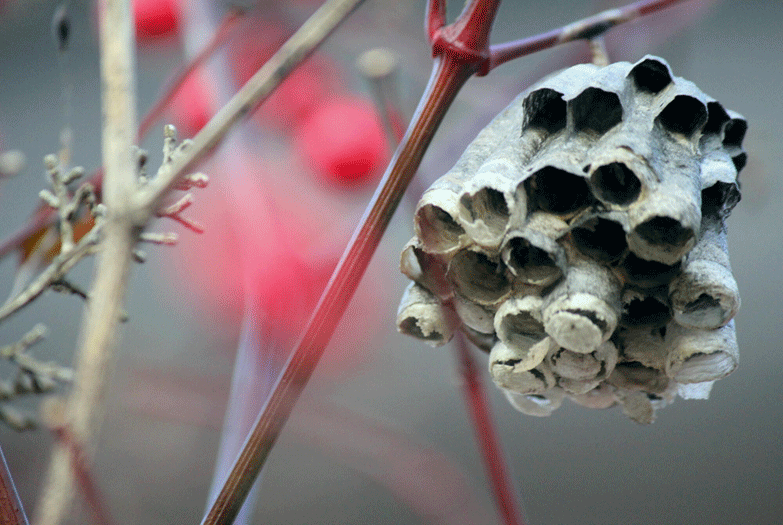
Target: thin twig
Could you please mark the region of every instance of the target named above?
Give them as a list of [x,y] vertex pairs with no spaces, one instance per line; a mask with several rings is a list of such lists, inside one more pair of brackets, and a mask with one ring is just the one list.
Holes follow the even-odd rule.
[[[100,12],[101,71],[103,124],[102,151],[105,176],[103,183],[103,200],[108,210],[104,226],[104,237],[89,302],[84,313],[80,348],[78,353],[76,383],[68,402],[64,423],[76,441],[81,443],[86,462],[92,457],[93,440],[101,419],[103,398],[110,368],[116,351],[119,323],[126,291],[132,253],[140,223],[145,218],[132,214],[131,199],[136,188],[136,158],[133,144],[136,134],[135,110],[134,41],[130,0],[106,0]],[[56,525],[62,521],[72,504],[74,464],[67,446],[56,445],[35,522],[42,525]]]
[[508,61],[539,51],[572,41],[583,39],[591,39],[601,35],[615,26],[666,8],[684,0],[644,0],[619,8],[607,10],[598,14],[567,25],[532,37],[497,45],[491,46],[490,51],[490,57],[487,72]]
[[0,321],[8,317],[37,298],[52,285],[59,282],[74,266],[86,256],[95,253],[103,225],[98,221],[96,224],[89,233],[82,238],[74,247],[66,252],[61,252],[44,271],[20,293],[15,297],[0,307]]
[[468,406],[474,431],[495,499],[496,505],[506,525],[524,525],[521,512],[521,507],[514,489],[512,480],[508,472],[506,461],[493,421],[486,392],[477,368],[464,335],[459,331],[454,338],[453,344],[458,363],[465,401]]
[[327,0],[289,39],[210,121],[193,137],[192,146],[176,159],[168,172],[152,181],[140,191],[135,200],[138,209],[155,210],[168,192],[177,185],[180,178],[221,141],[226,134],[236,123],[270,95],[277,86],[335,30],[338,25],[365,0]]
[[[376,48],[363,53],[357,61],[357,65],[362,75],[370,87],[375,105],[379,112],[388,141],[392,149],[396,149],[404,134],[406,118],[401,106],[397,85],[399,66],[398,60],[394,53],[384,48]],[[405,194],[414,208],[426,188],[422,183],[420,175],[418,171],[409,184],[410,188]]]

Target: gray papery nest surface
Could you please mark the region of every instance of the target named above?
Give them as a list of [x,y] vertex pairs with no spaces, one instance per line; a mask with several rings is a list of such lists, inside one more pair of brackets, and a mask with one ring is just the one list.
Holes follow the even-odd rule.
[[747,121],[700,91],[693,83],[673,75],[665,60],[648,55],[635,64],[622,62],[603,67],[583,63],[546,79],[524,92],[479,133],[453,168],[434,183],[419,200],[414,221],[416,235],[401,252],[401,271],[412,280],[401,301],[397,321],[400,331],[436,346],[447,343],[457,329],[488,353],[491,377],[517,409],[529,415],[550,415],[566,397],[585,407],[606,408],[619,403],[630,418],[640,423],[651,423],[657,410],[677,397],[705,400],[714,381],[731,373],[739,362],[733,318],[739,306],[739,292],[729,262],[724,221],[741,197],[737,177],[747,158],[742,146]]

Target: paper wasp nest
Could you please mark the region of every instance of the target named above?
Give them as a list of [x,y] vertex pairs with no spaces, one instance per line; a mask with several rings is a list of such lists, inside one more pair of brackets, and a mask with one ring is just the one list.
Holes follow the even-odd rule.
[[436,346],[447,342],[455,330],[463,330],[472,341],[490,352],[489,367],[494,380],[515,407],[527,414],[550,415],[566,396],[586,407],[605,408],[619,403],[627,415],[638,422],[652,422],[655,410],[676,398],[706,398],[713,382],[729,374],[739,363],[733,318],[739,306],[738,290],[729,264],[724,221],[740,197],[737,175],[747,160],[741,146],[747,122],[682,78],[673,77],[666,61],[649,55],[635,64],[624,62],[602,67],[580,64],[542,81],[522,94],[476,137],[452,170],[436,181],[424,194],[415,213],[415,236],[402,251],[401,270],[411,281],[397,313],[399,330]]

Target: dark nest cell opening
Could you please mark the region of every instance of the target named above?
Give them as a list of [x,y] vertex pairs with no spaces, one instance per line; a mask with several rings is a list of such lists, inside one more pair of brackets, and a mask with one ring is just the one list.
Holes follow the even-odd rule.
[[502,297],[510,288],[510,284],[505,275],[502,265],[494,262],[482,253],[468,250],[464,250],[455,256],[451,262],[449,272],[456,287],[465,298],[480,302],[492,302]]
[[442,339],[443,335],[435,331],[425,336],[419,326],[416,317],[409,317],[400,322],[400,329],[404,334],[412,336],[421,340],[436,341]]
[[732,160],[738,172],[739,172],[743,169],[747,162],[747,154],[743,152],[733,157],[732,156]]
[[740,201],[741,195],[736,184],[720,182],[717,182],[711,186],[702,190],[702,217],[720,218],[726,216],[736,205]]
[[670,217],[660,216],[656,216],[635,227],[636,234],[652,245],[682,247],[695,235],[692,229],[684,227],[678,220]]
[[641,183],[638,177],[624,163],[618,162],[614,162],[609,164],[601,166],[594,171],[591,177],[591,181],[594,189],[598,197],[603,200],[610,203],[620,205],[627,205],[635,201],[639,196],[641,189]]
[[703,134],[719,134],[725,123],[729,121],[730,119],[729,115],[720,103],[716,101],[712,101],[707,103],[708,113],[708,118],[703,130]]
[[563,215],[572,213],[588,205],[591,200],[591,194],[586,180],[582,177],[551,166],[546,166],[524,181],[525,189],[530,203],[534,203],[542,210],[546,212]]
[[490,229],[501,232],[504,230],[509,217],[509,211],[507,203],[503,193],[492,188],[485,187],[479,190],[473,195],[466,194],[461,197],[460,203],[467,214],[470,222],[474,222],[477,220],[483,220]]
[[671,266],[658,262],[645,260],[637,256],[629,251],[619,268],[630,280],[641,286],[651,286],[667,284],[680,272],[681,266],[680,262]]
[[672,77],[666,64],[654,59],[649,58],[642,61],[638,64],[630,71],[629,75],[633,80],[635,85],[638,90],[655,94],[661,91],[672,82]]
[[593,218],[582,225],[573,229],[571,235],[574,244],[578,250],[589,257],[601,262],[612,262],[618,260],[623,254],[627,247],[624,228],[614,221],[602,218]]
[[637,327],[642,326],[655,327],[664,326],[671,318],[671,310],[668,304],[655,297],[634,297],[627,302],[624,302],[620,321],[623,325],[631,327]]
[[604,133],[622,121],[623,111],[620,100],[617,94],[605,91],[598,88],[591,87],[586,89],[579,95],[571,101],[571,108],[574,118],[574,127],[576,131],[592,130],[598,133]]
[[725,126],[723,144],[728,147],[741,147],[742,142],[747,131],[747,123],[744,119],[734,118]]
[[418,213],[421,238],[424,245],[439,250],[446,250],[458,243],[458,239],[464,232],[463,228],[445,211],[439,207],[431,204],[428,204],[419,209]]
[[567,104],[562,98],[562,94],[551,89],[543,88],[530,93],[524,102],[525,116],[525,120],[524,128],[530,127],[543,129],[550,133],[554,133],[565,127],[566,123],[566,110]]
[[663,128],[672,133],[678,133],[690,138],[695,132],[703,127],[707,121],[707,110],[703,103],[697,99],[693,97],[685,95],[678,95],[661,111],[656,120]]
[[516,272],[532,267],[539,268],[550,268],[554,270],[558,268],[549,253],[544,250],[532,245],[525,239],[521,237],[514,237],[509,242],[509,251],[508,263],[511,268]]

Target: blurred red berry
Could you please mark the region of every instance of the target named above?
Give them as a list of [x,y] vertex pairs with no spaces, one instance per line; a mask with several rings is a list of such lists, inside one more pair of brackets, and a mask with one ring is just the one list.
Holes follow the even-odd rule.
[[228,53],[231,68],[236,82],[241,85],[247,82],[255,73],[273,54],[285,41],[288,36],[282,25],[259,17],[255,17],[246,25],[252,30],[242,34],[232,43]]
[[317,173],[326,177],[333,182],[345,185],[359,184],[367,181],[379,174],[384,167],[388,156],[388,149],[385,135],[377,112],[371,103],[361,97],[344,96],[330,100],[324,100],[309,117],[296,130],[296,140],[300,152]]
[[[257,182],[265,177],[278,178],[257,171],[251,174],[232,173],[226,177],[216,176],[208,188],[197,191],[197,203],[188,210],[192,217],[205,225],[205,234],[197,235],[187,232],[181,236],[180,244],[173,254],[179,280],[186,280],[184,287],[197,294],[195,304],[205,308],[202,312],[210,322],[237,329],[249,301],[253,301],[259,320],[270,333],[287,342],[297,337],[305,326],[344,248],[349,228],[343,206],[330,194],[311,191],[271,190]],[[349,307],[333,346],[342,350],[331,352],[326,366],[336,371],[361,365],[368,357],[367,341],[376,332],[380,322],[385,322],[382,305],[388,304],[386,274],[371,270],[364,280],[372,285],[359,291]],[[280,351],[290,350],[285,344]],[[393,318],[393,311],[384,315]]]
[[210,85],[201,73],[195,72],[184,81],[171,101],[168,108],[168,112],[179,131],[180,137],[193,137],[210,120],[214,113],[214,105],[215,99]]
[[[197,289],[205,294],[210,302],[230,318],[237,319],[241,316],[247,297],[256,297],[265,323],[273,329],[289,335],[296,335],[308,317],[338,259],[344,240],[342,232],[329,217],[328,208],[312,198],[272,194],[249,175],[231,173],[231,181],[218,181],[199,193],[198,219],[206,225],[205,234],[184,236],[182,250],[188,275],[197,281]],[[341,239],[332,246],[327,239],[338,232]]]
[[168,36],[175,34],[178,29],[181,15],[180,0],[133,0],[133,8],[135,20],[136,38],[141,42]]

